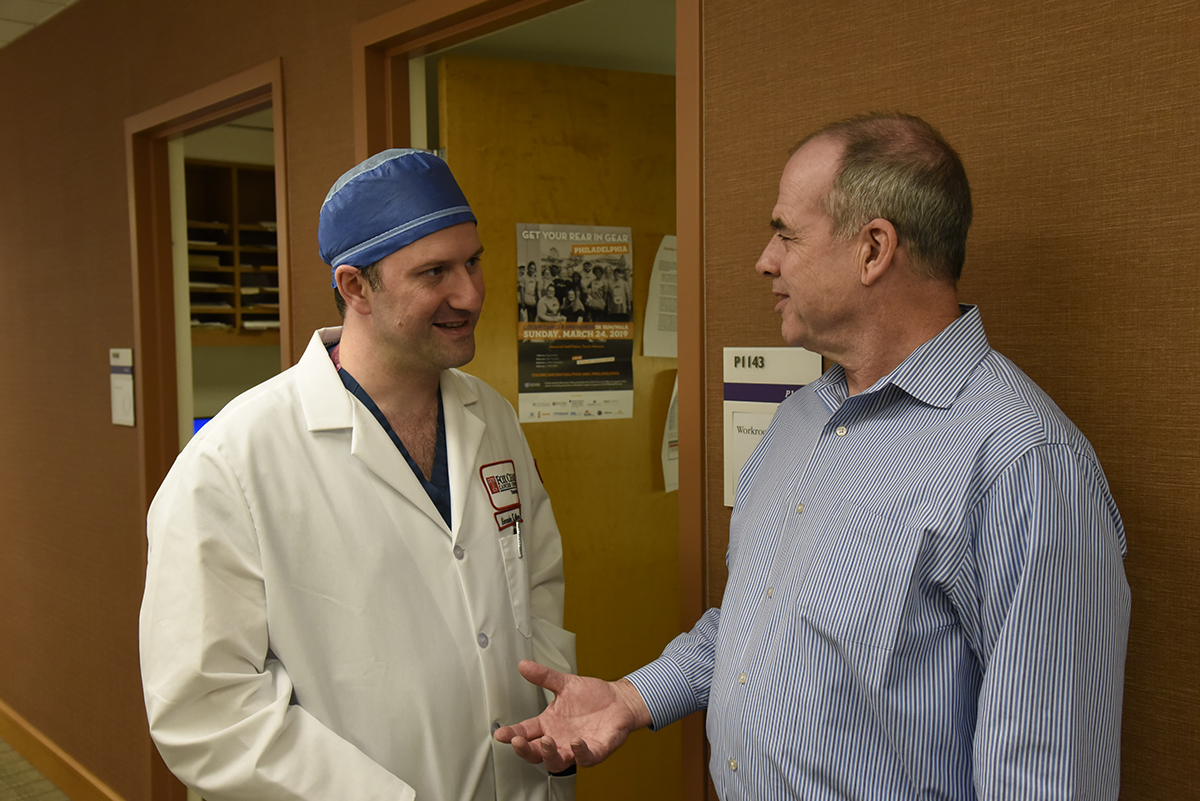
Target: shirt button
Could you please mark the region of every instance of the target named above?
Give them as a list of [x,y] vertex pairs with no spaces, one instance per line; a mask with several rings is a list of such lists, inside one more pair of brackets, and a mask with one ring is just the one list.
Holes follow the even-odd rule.
[[486,634],[480,632],[477,636],[477,642],[481,648],[485,648],[489,645],[489,640]]
[[501,725],[498,721],[494,721],[492,725],[491,729],[493,733],[497,731],[501,726]]
[[838,426],[835,432],[838,437],[843,436],[847,433],[847,428],[844,426]]
[[731,758],[728,763],[731,771],[736,771],[738,766],[736,760]]
[[805,506],[803,503],[799,503],[796,508],[796,513],[801,514],[804,512]]
[[769,598],[773,597],[773,593],[774,589],[773,587],[769,587],[766,593],[767,597]]
[[461,560],[464,558],[464,552],[463,548],[459,545],[455,545],[453,549],[453,553],[456,559]]
[[739,675],[738,679],[740,684],[745,684],[747,680],[747,674],[743,672]]

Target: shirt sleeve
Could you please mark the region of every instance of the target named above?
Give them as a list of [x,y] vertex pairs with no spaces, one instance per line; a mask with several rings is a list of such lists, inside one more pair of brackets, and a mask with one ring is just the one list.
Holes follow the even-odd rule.
[[973,602],[961,604],[966,629],[983,667],[974,740],[974,781],[980,799],[1051,798],[1116,799],[1119,790],[1120,740],[1123,679],[1131,599],[1122,564],[1126,549],[1123,525],[1102,472],[1094,457],[1062,444],[1036,446],[1007,467],[969,516],[974,552]]
[[139,623],[142,677],[151,735],[171,772],[210,801],[319,801],[352,798],[367,801],[410,801],[416,792],[292,701],[292,682],[284,665],[269,653],[264,579],[254,524],[235,473],[214,446],[195,440],[177,461],[155,498],[148,517],[149,548],[146,586]]
[[657,730],[694,712],[707,708],[715,661],[716,640],[719,627],[720,608],[710,608],[690,631],[679,636],[669,643],[660,658],[625,677],[633,684],[646,703],[652,718],[651,730]]

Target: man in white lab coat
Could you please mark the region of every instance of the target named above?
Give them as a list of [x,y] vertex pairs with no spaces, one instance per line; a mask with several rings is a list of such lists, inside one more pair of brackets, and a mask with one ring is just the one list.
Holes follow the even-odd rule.
[[299,364],[234,400],[186,446],[156,495],[148,516],[149,562],[140,626],[143,683],[152,736],[171,771],[207,799],[405,801],[571,798],[574,778],[550,776],[491,739],[496,727],[538,714],[546,698],[517,674],[518,661],[530,659],[574,671],[574,636],[562,628],[562,549],[550,503],[510,404],[484,383],[455,369],[471,360],[484,289],[474,215],[444,162],[422,151],[390,150],[373,157],[338,179],[322,207],[319,234],[322,258],[331,265],[344,327],[316,331]]

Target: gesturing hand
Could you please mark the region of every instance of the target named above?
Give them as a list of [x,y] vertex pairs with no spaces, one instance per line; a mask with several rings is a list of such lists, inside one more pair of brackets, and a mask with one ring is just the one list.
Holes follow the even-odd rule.
[[598,764],[621,745],[632,731],[650,724],[651,720],[648,708],[635,687],[627,679],[613,682],[561,673],[535,662],[522,660],[518,669],[527,681],[556,693],[555,700],[538,716],[497,730],[494,734],[496,740],[511,744],[515,752],[529,763],[544,763],[550,772],[559,772],[574,764],[589,766]]

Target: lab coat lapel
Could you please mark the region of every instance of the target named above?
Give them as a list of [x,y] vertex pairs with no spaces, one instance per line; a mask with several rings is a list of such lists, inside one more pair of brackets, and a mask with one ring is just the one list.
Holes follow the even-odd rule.
[[[412,469],[371,412],[345,389],[329,356],[325,345],[340,340],[341,328],[319,329],[314,335],[296,369],[300,371],[299,387],[309,432],[351,428],[351,453],[365,466],[429,517],[449,536],[450,532],[441,515],[414,474]],[[453,519],[457,520],[460,509],[456,505]]]
[[352,421],[352,398],[346,391],[328,354],[327,344],[340,340],[341,327],[320,329],[315,332],[299,362],[292,369],[297,371],[297,385],[308,430],[314,432],[350,428]]
[[370,470],[434,521],[447,535],[451,534],[441,515],[403,456],[371,412],[356,398],[353,403],[353,427],[351,443],[351,453]]
[[452,539],[457,541],[472,480],[481,480],[476,469],[477,457],[486,427],[485,423],[476,413],[478,397],[455,371],[447,370],[442,373],[440,383],[446,428],[447,460],[451,491]]

